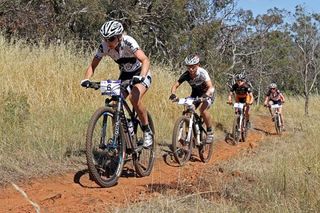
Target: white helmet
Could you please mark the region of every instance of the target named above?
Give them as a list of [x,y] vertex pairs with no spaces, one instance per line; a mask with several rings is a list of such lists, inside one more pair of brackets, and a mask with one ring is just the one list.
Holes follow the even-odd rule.
[[274,89],[272,88],[276,89],[277,87],[278,86],[274,83],[271,83],[269,86],[270,89]]
[[236,74],[235,76],[235,80],[238,81],[239,80],[243,80],[241,81],[245,80],[245,75],[241,73],[240,74]]
[[108,21],[103,24],[100,30],[101,35],[105,38],[110,38],[114,36],[122,34],[124,29],[122,24],[120,22],[116,21]]
[[188,65],[194,65],[199,63],[200,61],[200,60],[199,56],[195,54],[192,54],[188,56],[185,58],[185,64]]

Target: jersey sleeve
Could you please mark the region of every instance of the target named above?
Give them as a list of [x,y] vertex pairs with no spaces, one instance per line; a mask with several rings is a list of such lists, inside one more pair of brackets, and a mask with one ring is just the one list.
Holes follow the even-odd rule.
[[205,69],[204,72],[203,72],[205,77],[205,81],[207,81],[211,80],[209,75],[207,71]]
[[188,80],[188,72],[186,72],[182,74],[178,80],[179,84],[182,84],[183,82]]
[[130,36],[125,36],[125,37],[124,41],[126,45],[130,48],[130,49],[134,54],[139,48],[140,50],[140,47],[135,39]]
[[236,90],[236,86],[238,85],[235,84],[231,86],[233,87],[230,88],[230,92],[234,92]]
[[265,92],[265,96],[270,96],[271,92],[269,89],[268,89],[266,93]]
[[95,55],[95,59],[96,58],[100,60],[101,60],[104,55],[105,55],[104,52],[104,48],[102,43],[99,45],[99,49],[98,47],[97,51]]

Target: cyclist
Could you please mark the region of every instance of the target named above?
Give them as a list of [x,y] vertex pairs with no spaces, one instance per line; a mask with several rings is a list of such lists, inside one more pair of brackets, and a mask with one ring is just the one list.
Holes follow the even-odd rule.
[[254,100],[251,86],[246,82],[245,77],[243,74],[237,74],[235,77],[235,81],[237,82],[233,85],[232,86],[230,90],[227,103],[230,104],[232,104],[232,98],[233,94],[235,97],[235,101],[240,103],[244,103],[247,105],[246,108],[245,114],[247,118],[247,127],[249,128],[251,127],[249,111],[250,109],[249,105],[251,105],[252,104]]
[[211,80],[209,76],[207,71],[200,66],[200,60],[199,56],[195,54],[191,54],[185,58],[185,64],[187,67],[187,69],[173,85],[171,89],[171,94],[169,98],[170,100],[174,100],[178,97],[175,94],[177,89],[184,81],[188,82],[192,89],[191,96],[192,98],[202,97],[206,99],[202,103],[195,103],[196,107],[199,107],[200,114],[203,118],[207,128],[207,134],[206,143],[212,143],[213,139],[213,135],[212,120],[211,116],[208,110],[212,104],[214,99],[214,88]]
[[[285,102],[285,99],[283,95],[277,87],[278,86],[274,83],[272,83],[268,86],[268,90],[266,94],[265,93],[265,98],[264,105],[269,107],[270,112],[273,118],[272,110],[270,109],[271,105],[276,104],[280,105]],[[285,130],[284,125],[284,120],[282,112],[282,108],[279,108],[279,113],[281,114],[282,126],[283,124],[282,129]]]
[[129,96],[130,101],[137,112],[138,116],[142,123],[142,129],[144,132],[144,147],[148,147],[152,145],[152,132],[149,126],[146,108],[142,102],[142,99],[151,84],[151,75],[149,70],[150,64],[149,58],[148,58],[140,47],[135,39],[128,35],[123,34],[124,29],[122,24],[120,22],[112,20],[104,23],[100,29],[100,33],[102,37],[102,41],[92,61],[89,65],[85,73],[84,80],[81,81],[81,86],[88,88],[90,84],[90,77],[93,75],[96,68],[104,56],[109,56],[119,65],[120,73],[119,79],[123,81],[127,80],[131,80],[134,85]]

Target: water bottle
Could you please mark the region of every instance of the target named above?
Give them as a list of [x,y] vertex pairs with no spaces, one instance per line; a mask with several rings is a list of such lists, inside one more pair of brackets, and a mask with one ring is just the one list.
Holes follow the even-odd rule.
[[134,135],[134,131],[133,122],[132,121],[128,119],[128,131],[131,137],[135,136]]
[[201,141],[200,140],[200,131],[198,123],[195,124],[196,139],[197,145],[200,145]]

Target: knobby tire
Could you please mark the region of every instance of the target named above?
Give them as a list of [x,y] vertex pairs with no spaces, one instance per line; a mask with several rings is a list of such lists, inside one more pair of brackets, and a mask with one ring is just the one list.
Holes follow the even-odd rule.
[[201,144],[198,148],[199,152],[199,156],[202,162],[205,163],[209,162],[209,161],[211,158],[213,151],[213,141],[210,143],[206,143],[207,134],[203,129],[201,132]]
[[236,115],[233,122],[233,126],[232,133],[233,141],[234,145],[237,145],[239,143],[241,136],[239,130],[240,116],[238,115]]
[[[114,186],[117,182],[121,174],[123,168],[125,157],[125,143],[123,138],[122,130],[119,131],[119,136],[116,140],[117,148],[110,148],[109,144],[111,144],[114,133],[114,112],[111,108],[105,107],[101,107],[93,114],[89,123],[87,131],[86,140],[86,153],[87,163],[89,171],[91,177],[99,186],[104,187],[109,187]],[[102,147],[101,145],[101,140],[105,140],[107,145]]]
[[281,136],[282,130],[280,123],[281,119],[280,121],[281,117],[280,119],[280,114],[277,114],[275,117],[275,126],[276,132],[279,136],[280,134]]
[[189,118],[185,116],[180,116],[175,123],[173,131],[172,142],[172,151],[176,162],[181,166],[185,164],[190,159],[192,152],[193,135],[192,128],[191,130],[191,134],[190,141],[188,142],[186,141],[189,128],[190,118]]
[[[133,161],[136,172],[140,177],[149,176],[153,168],[154,163],[155,159],[155,151],[156,147],[155,134],[155,130],[153,121],[151,116],[149,112],[147,113],[148,117],[149,125],[153,133],[153,143],[151,147],[141,149],[140,151],[136,153],[133,159]],[[143,140],[143,132],[141,128],[141,124],[139,120],[137,121],[139,121],[137,128],[137,132],[135,132],[136,141],[138,142],[142,140]],[[136,134],[139,133],[140,131],[140,134]]]
[[241,141],[244,142],[246,141],[247,134],[248,132],[247,120],[244,116],[244,119],[242,120],[243,124],[242,122],[241,138]]

